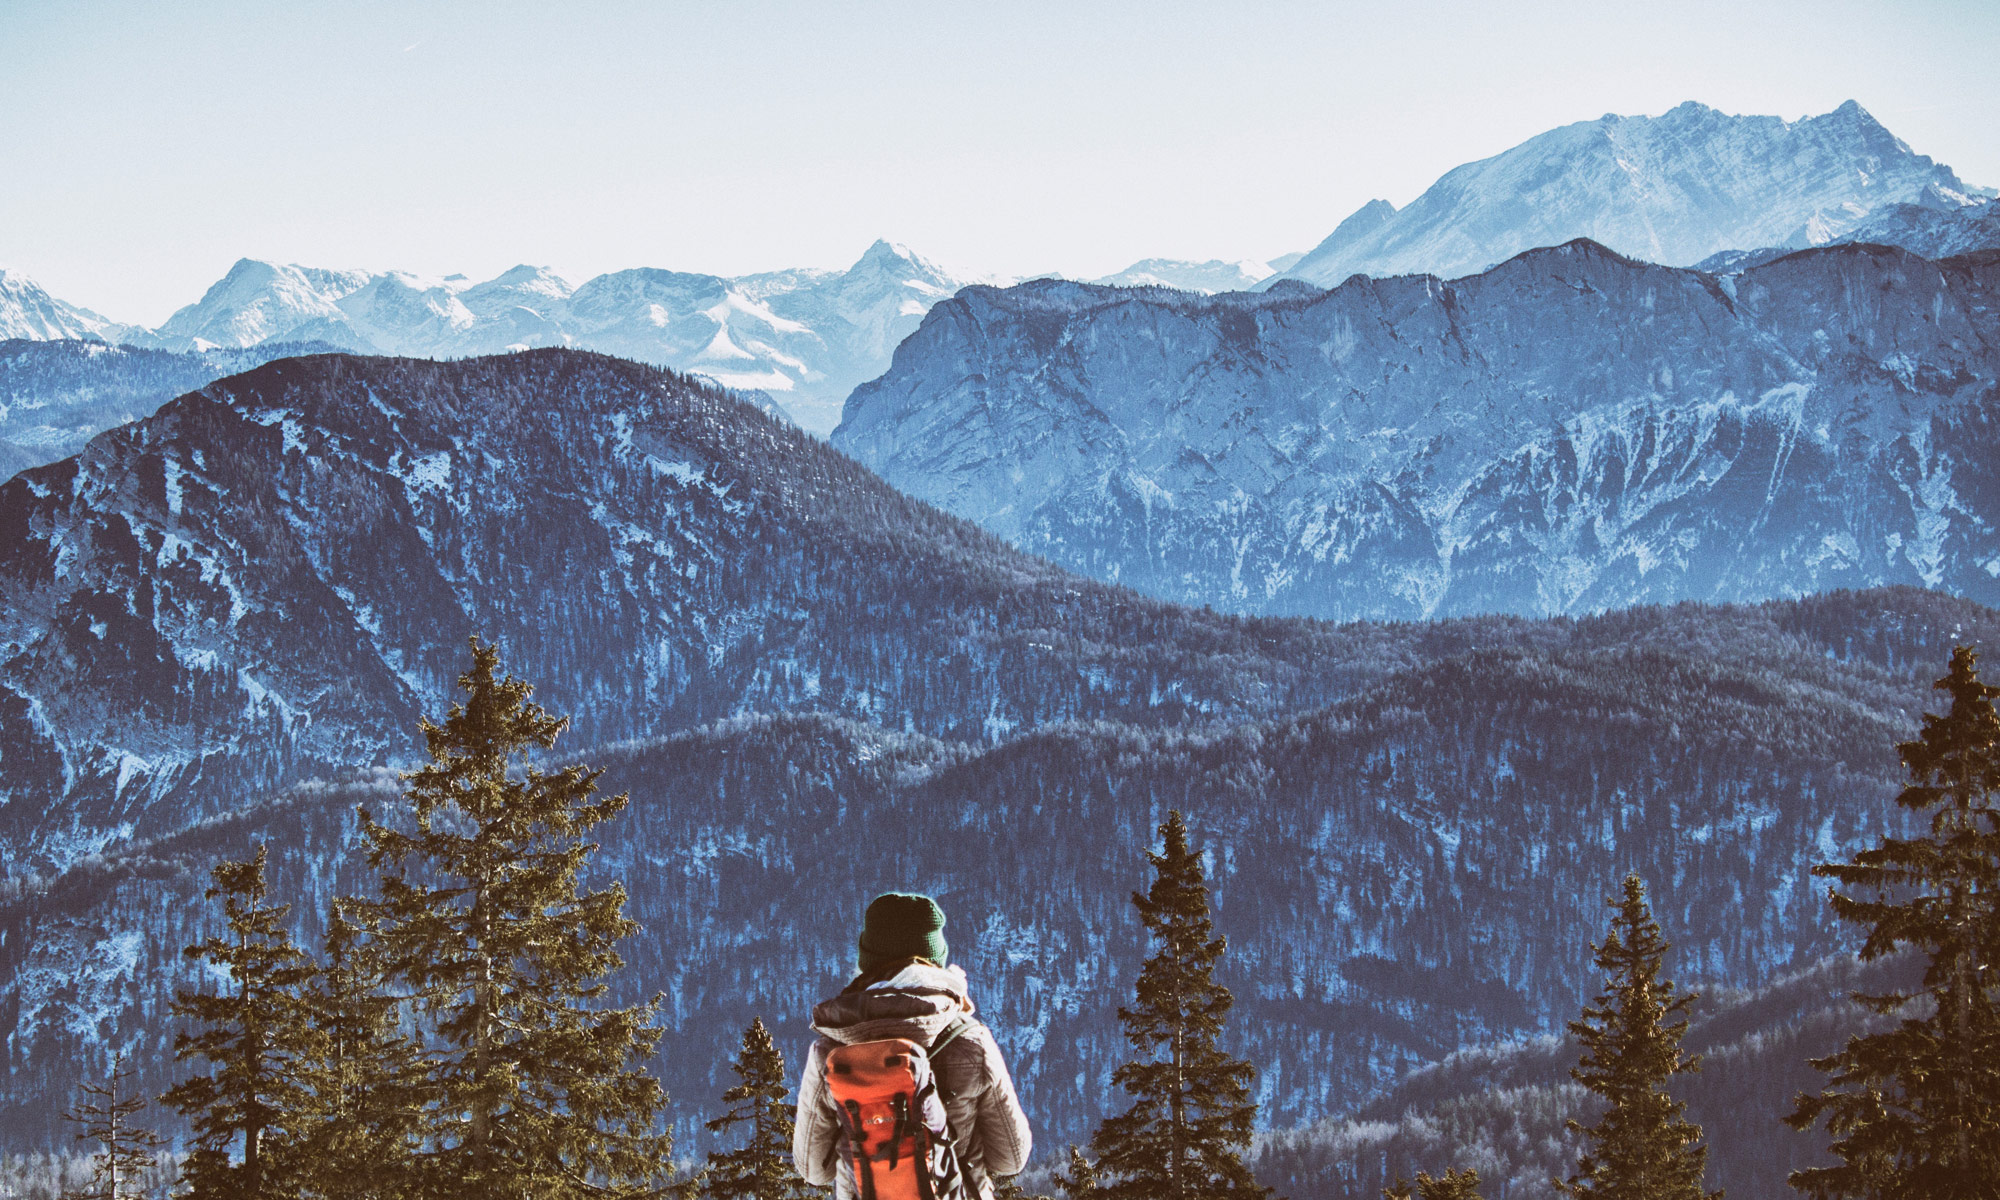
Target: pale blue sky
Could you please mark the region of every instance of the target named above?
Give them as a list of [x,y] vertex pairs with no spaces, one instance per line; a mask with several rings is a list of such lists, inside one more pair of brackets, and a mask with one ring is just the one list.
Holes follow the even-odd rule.
[[880,235],[966,272],[1103,274],[1144,256],[1261,258],[1310,247],[1371,196],[1406,204],[1443,171],[1558,125],[1610,113],[1659,113],[1684,100],[1793,118],[1857,99],[1900,136],[1977,184],[2000,185],[2000,3],[1427,3],[1009,3],[991,5],[792,3],[535,4],[54,2],[0,0],[0,262],[116,319],[156,324],[245,255],[320,265],[490,276],[520,261],[552,265],[578,280],[604,270],[643,265],[731,274],[796,265],[844,266]]

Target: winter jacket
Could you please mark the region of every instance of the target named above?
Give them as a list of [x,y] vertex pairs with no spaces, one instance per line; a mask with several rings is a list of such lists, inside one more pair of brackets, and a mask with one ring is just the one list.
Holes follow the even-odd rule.
[[947,1028],[969,1021],[967,1029],[940,1049],[932,1062],[945,1102],[953,1141],[973,1192],[984,1200],[995,1194],[991,1177],[1016,1175],[1027,1162],[1032,1138],[1008,1071],[988,1028],[973,1018],[964,971],[921,963],[909,964],[889,978],[841,994],[814,1007],[812,1024],[820,1035],[808,1054],[800,1087],[793,1149],[796,1168],[807,1182],[820,1187],[837,1182],[836,1200],[854,1200],[850,1173],[840,1168],[838,1123],[825,1075],[825,1057],[838,1046],[901,1037],[928,1046]]

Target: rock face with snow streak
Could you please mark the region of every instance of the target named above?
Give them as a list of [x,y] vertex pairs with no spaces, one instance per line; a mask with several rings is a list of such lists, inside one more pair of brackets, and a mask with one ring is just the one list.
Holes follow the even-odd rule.
[[548,269],[522,265],[477,285],[461,276],[433,280],[403,272],[331,271],[243,259],[199,301],[177,312],[158,331],[129,333],[126,340],[178,350],[247,347],[269,342],[315,341],[360,353],[442,358],[476,356],[537,347],[571,346],[703,374],[729,387],[764,391],[801,426],[823,436],[837,424],[843,399],[855,385],[882,372],[896,343],[913,331],[931,305],[971,281],[950,275],[901,246],[878,241],[847,271],[791,270],[733,278],[653,269],[614,271],[575,287]]
[[1285,274],[1329,288],[1358,272],[1377,277],[1427,273],[1450,278],[1483,270],[1523,251],[1587,237],[1631,258],[1687,266],[1724,250],[1823,244],[1849,232],[1885,205],[1916,202],[1929,191],[1961,206],[1991,197],[1993,191],[1966,185],[1949,168],[1913,151],[1851,100],[1833,112],[1790,122],[1767,116],[1731,116],[1691,101],[1655,118],[1611,115],[1554,129],[1494,157],[1456,167],[1400,212],[1384,201],[1371,201]]
[[1258,296],[1199,297],[1048,282],[969,290],[935,310],[883,378],[855,391],[833,443],[904,489],[1072,569],[1172,599],[1244,612],[1403,618],[1483,611],[1554,614],[1681,599],[1746,600],[1900,581],[2000,601],[2000,447],[1992,423],[2000,361],[2000,253],[1934,262],[1895,249],[1851,245],[1799,253],[1731,278],[1637,263],[1585,241],[1523,255],[1479,277],[1357,279],[1329,292],[1289,282]]

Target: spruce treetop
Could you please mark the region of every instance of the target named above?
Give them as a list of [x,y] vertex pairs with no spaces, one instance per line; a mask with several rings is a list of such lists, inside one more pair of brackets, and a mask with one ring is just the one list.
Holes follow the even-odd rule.
[[1897,747],[1910,781],[1897,797],[1899,807],[1929,816],[1927,832],[1908,838],[1888,837],[1844,863],[1820,864],[1813,873],[1836,881],[1827,894],[1835,915],[1866,930],[1860,957],[1871,959],[1909,950],[1926,956],[1920,990],[1854,997],[1879,1014],[1902,1018],[1891,1028],[1850,1038],[1840,1051],[1812,1062],[1830,1077],[1819,1094],[1801,1094],[1786,1122],[1803,1131],[1823,1123],[1840,1164],[1794,1172],[1792,1185],[1820,1200],[1889,1196],[1918,1200],[2000,1197],[2000,812],[1993,803],[2000,788],[2000,721],[1994,707],[1999,690],[1978,679],[1976,652],[1959,645],[1935,688],[1951,698],[1945,714],[1926,713],[1918,737]]
[[744,1033],[742,1046],[731,1068],[739,1081],[721,1097],[729,1110],[704,1124],[712,1132],[725,1133],[747,1125],[747,1135],[741,1145],[732,1150],[714,1150],[708,1155],[699,1185],[703,1200],[808,1200],[820,1194],[798,1176],[789,1157],[794,1128],[782,1055],[761,1018],[756,1018]]
[[505,1197],[634,1199],[670,1195],[670,1140],[658,1126],[667,1097],[643,1064],[657,1044],[656,1005],[607,1008],[608,977],[623,964],[616,944],[639,928],[623,912],[623,886],[583,890],[582,873],[596,846],[582,836],[626,807],[627,796],[597,797],[596,772],[574,764],[548,772],[530,760],[534,751],[549,749],[568,722],[532,703],[529,684],[500,673],[498,650],[474,637],[472,666],[457,681],[465,696],[441,722],[424,722],[430,761],[405,775],[410,828],[362,817],[370,861],[380,872],[380,899],[361,907],[381,974],[412,996],[414,1015],[428,1027],[425,1124],[415,1168],[425,1179]]
[[1721,1194],[1703,1191],[1707,1149],[1699,1144],[1701,1129],[1683,1118],[1684,1106],[1663,1089],[1669,1078],[1700,1069],[1699,1057],[1684,1054],[1680,1045],[1688,1026],[1687,1011],[1697,999],[1663,975],[1664,958],[1670,947],[1649,910],[1644,882],[1635,874],[1626,876],[1620,894],[1607,900],[1615,915],[1604,941],[1593,947],[1595,964],[1605,973],[1603,990],[1568,1027],[1584,1048],[1572,1077],[1607,1103],[1606,1111],[1592,1127],[1571,1120],[1570,1129],[1586,1134],[1587,1144],[1574,1175],[1555,1184],[1568,1195],[1606,1200],[1718,1200]]
[[1187,826],[1175,810],[1161,827],[1162,850],[1147,855],[1157,874],[1148,892],[1131,897],[1157,950],[1142,968],[1135,989],[1135,1004],[1118,1010],[1127,1038],[1139,1056],[1116,1070],[1112,1077],[1134,1100],[1127,1113],[1105,1119],[1090,1142],[1096,1162],[1073,1158],[1065,1189],[1105,1200],[1263,1200],[1271,1190],[1258,1184],[1241,1158],[1250,1143],[1257,1106],[1249,1096],[1254,1067],[1221,1051],[1216,1043],[1234,998],[1212,975],[1227,943],[1213,932],[1202,856],[1189,845]]

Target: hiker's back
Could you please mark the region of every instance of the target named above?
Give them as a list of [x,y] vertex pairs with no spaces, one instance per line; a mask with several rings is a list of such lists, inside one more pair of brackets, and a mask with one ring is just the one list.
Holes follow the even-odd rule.
[[[920,1189],[956,1174],[968,1200],[992,1196],[991,1176],[1017,1174],[1025,1164],[1032,1140],[1009,1074],[989,1029],[974,1016],[962,971],[917,960],[862,980],[814,1009],[813,1022],[820,1035],[808,1056],[801,1084],[794,1150],[800,1175],[814,1185],[834,1184],[839,1200],[903,1200],[903,1194],[887,1187]],[[912,1190],[907,1200],[955,1200],[951,1195]],[[931,1131],[945,1133],[952,1164],[939,1163],[934,1152],[948,1148]],[[931,1156],[918,1163],[909,1158],[914,1150]]]

